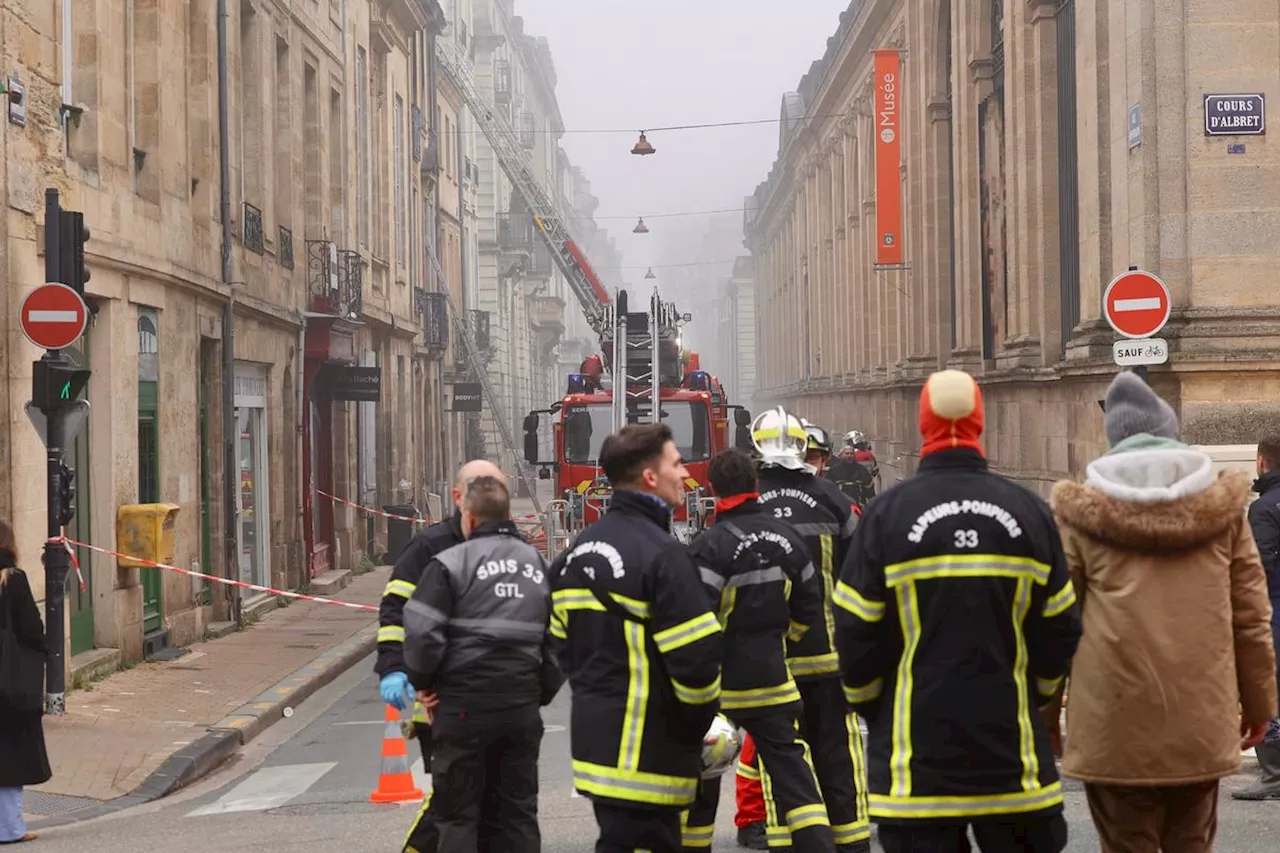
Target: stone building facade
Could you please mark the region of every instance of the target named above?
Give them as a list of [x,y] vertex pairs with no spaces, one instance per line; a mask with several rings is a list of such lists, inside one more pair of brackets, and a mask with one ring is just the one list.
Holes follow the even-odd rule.
[[[919,387],[927,373],[951,364],[979,375],[987,402],[987,446],[993,465],[1043,491],[1057,478],[1076,476],[1106,447],[1097,401],[1116,370],[1110,354],[1115,335],[1100,317],[1101,294],[1112,277],[1133,265],[1159,274],[1172,291],[1169,365],[1151,369],[1150,381],[1180,412],[1186,441],[1209,444],[1250,443],[1276,422],[1280,367],[1274,358],[1280,297],[1273,280],[1280,253],[1280,151],[1264,136],[1225,138],[1205,134],[1204,93],[1280,95],[1280,9],[1256,0],[1165,6],[1139,0],[973,0],[854,0],[818,61],[782,103],[778,160],[747,206],[748,238],[757,270],[760,401],[785,403],[836,432],[859,427],[875,439],[883,460],[902,456],[909,471],[919,447],[915,422]],[[876,190],[873,49],[900,50],[901,189],[905,263],[899,269],[875,269]]]
[[[87,393],[93,409],[71,455],[78,474],[78,512],[68,536],[109,550],[115,546],[118,507],[141,502],[177,505],[174,563],[279,588],[298,586],[327,570],[348,568],[385,548],[386,529],[345,504],[419,503],[445,473],[429,424],[439,422],[440,386],[427,368],[441,356],[422,347],[425,225],[435,204],[432,174],[422,161],[430,127],[429,41],[442,22],[436,0],[227,0],[230,275],[223,276],[216,0],[131,0],[129,16],[94,0],[68,0],[39,4],[2,0],[4,69],[25,87],[25,121],[9,120],[0,136],[0,179],[10,212],[0,223],[0,246],[10,284],[0,304],[8,333],[0,339],[0,373],[9,412],[22,412],[37,351],[17,333],[20,300],[43,276],[43,189],[58,188],[64,207],[85,212],[92,321],[81,346],[94,369]],[[134,661],[148,648],[202,639],[208,625],[273,602],[153,570],[121,569],[109,555],[80,548],[83,591],[69,585],[71,652],[111,649]],[[44,459],[36,433],[17,415],[0,434],[0,515],[15,522],[25,566],[37,567],[44,526]],[[342,379],[357,363],[380,368],[381,396],[377,403],[345,402]],[[231,386],[233,436],[223,436],[223,386]],[[233,339],[233,375],[221,366],[227,339]],[[39,569],[31,573],[38,597],[45,594]],[[223,320],[230,299],[234,332]]]

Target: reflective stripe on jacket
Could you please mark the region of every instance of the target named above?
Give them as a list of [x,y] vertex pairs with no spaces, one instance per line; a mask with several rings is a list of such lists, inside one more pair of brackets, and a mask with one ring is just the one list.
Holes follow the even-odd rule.
[[458,517],[455,515],[429,526],[416,534],[396,562],[385,588],[379,610],[378,650],[374,671],[380,676],[393,672],[404,672],[403,643],[405,638],[403,609],[406,603],[413,595],[425,568],[440,553],[464,541]]

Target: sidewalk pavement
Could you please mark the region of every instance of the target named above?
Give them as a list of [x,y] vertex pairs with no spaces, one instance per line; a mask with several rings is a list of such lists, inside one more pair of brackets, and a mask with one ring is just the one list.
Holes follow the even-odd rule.
[[[295,600],[286,607],[270,611],[261,620],[223,638],[191,645],[189,653],[172,661],[142,663],[68,695],[65,717],[45,717],[44,730],[54,777],[48,783],[27,790],[25,808],[36,827],[85,818],[165,796],[207,774],[245,743],[282,717],[286,707],[296,705],[370,653],[376,646],[377,613]],[[358,577],[332,598],[355,603],[377,605],[391,569],[383,567]]]

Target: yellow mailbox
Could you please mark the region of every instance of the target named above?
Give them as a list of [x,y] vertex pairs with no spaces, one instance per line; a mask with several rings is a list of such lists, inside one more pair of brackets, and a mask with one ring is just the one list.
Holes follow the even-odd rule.
[[117,557],[117,566],[121,568],[143,567],[149,564],[134,558],[169,564],[175,556],[175,520],[180,507],[174,504],[155,503],[153,504],[123,505],[118,508],[117,529],[117,551],[130,557]]

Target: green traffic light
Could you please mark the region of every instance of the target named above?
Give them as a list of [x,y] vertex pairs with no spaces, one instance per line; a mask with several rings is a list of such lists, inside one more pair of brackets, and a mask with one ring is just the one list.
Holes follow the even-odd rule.
[[67,381],[62,387],[60,395],[62,400],[71,400],[71,382]]

